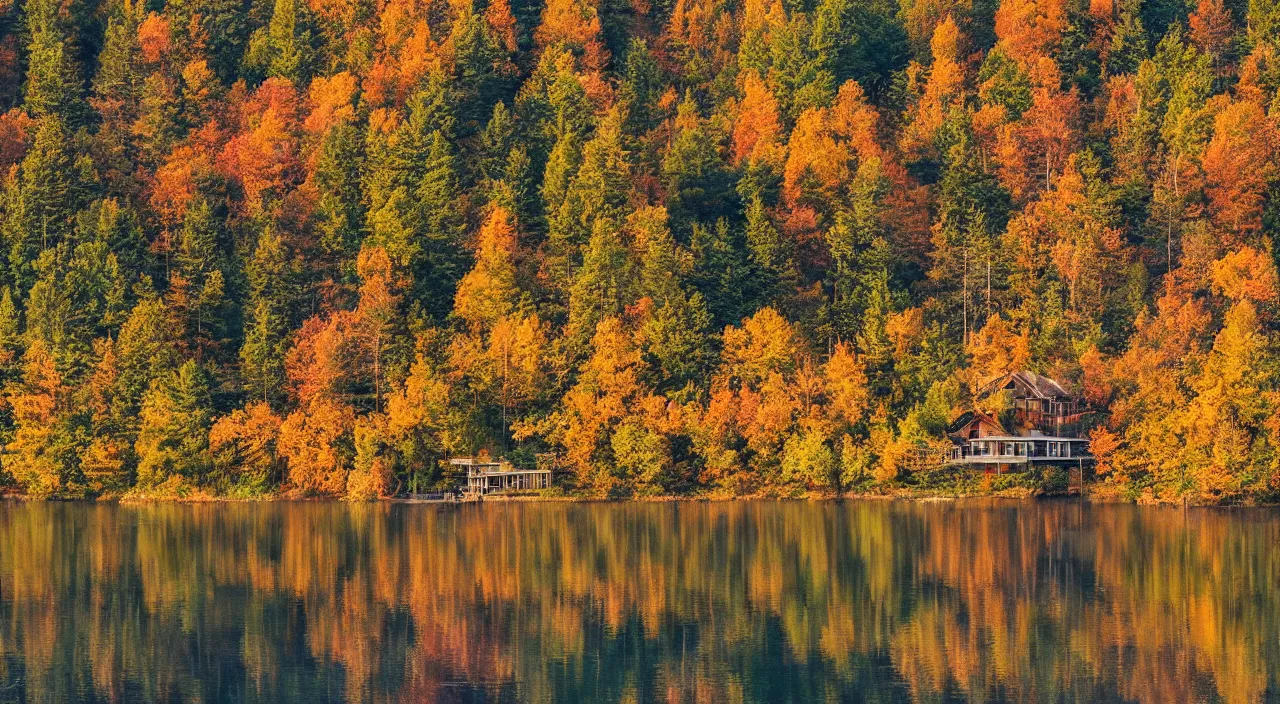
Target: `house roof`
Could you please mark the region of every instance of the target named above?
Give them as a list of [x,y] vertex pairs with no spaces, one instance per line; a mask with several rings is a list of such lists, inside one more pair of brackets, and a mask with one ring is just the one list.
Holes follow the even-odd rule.
[[1060,383],[1050,378],[1029,371],[1021,370],[994,377],[983,384],[979,390],[979,395],[984,396],[994,393],[1007,387],[1012,383],[1027,393],[1031,397],[1049,400],[1071,396]]
[[976,420],[987,423],[1002,433],[1007,432],[1005,428],[993,417],[980,411],[972,410],[967,410],[950,423],[947,429],[948,434],[954,434],[966,427]]

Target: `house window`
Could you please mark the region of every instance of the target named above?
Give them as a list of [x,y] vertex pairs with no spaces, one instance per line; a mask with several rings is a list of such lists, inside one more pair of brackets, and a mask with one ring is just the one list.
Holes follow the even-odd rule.
[[1047,442],[1048,456],[1051,457],[1060,457],[1060,443],[1056,442]]

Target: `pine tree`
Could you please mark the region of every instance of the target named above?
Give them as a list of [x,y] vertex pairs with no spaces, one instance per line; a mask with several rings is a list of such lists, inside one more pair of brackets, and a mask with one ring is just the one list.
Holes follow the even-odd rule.
[[312,39],[305,3],[301,4],[294,0],[274,0],[273,12],[269,24],[257,30],[250,39],[244,60],[246,69],[259,72],[261,76],[284,78],[297,85],[303,84],[309,76],[313,50],[311,46]]
[[584,346],[604,319],[620,314],[630,297],[634,274],[634,265],[629,253],[617,235],[617,226],[609,220],[597,220],[590,240],[583,251],[581,268],[575,273],[570,291],[568,325],[573,341]]
[[619,89],[619,101],[624,107],[626,118],[624,126],[626,132],[631,135],[642,136],[654,128],[657,104],[664,87],[662,81],[661,69],[645,41],[639,38],[632,38],[624,58],[623,81]]
[[228,302],[226,298],[226,264],[220,247],[221,231],[213,210],[205,199],[188,207],[178,239],[175,266],[170,278],[171,297],[182,296],[188,328],[187,335],[193,337],[202,350],[216,346],[226,333],[225,322],[228,316]]
[[77,125],[82,117],[80,101],[79,73],[58,16],[58,4],[52,0],[37,0],[26,4],[26,24],[30,39],[27,49],[28,64],[23,104],[29,113],[37,117],[54,117],[70,125]]
[[5,186],[7,204],[4,210],[4,237],[9,249],[10,275],[20,291],[25,291],[32,283],[32,265],[40,251],[55,246],[70,235],[74,224],[74,215],[82,203],[83,189],[77,180],[74,156],[69,150],[66,132],[59,118],[51,116],[41,120],[31,148],[18,169],[17,179],[8,181]]
[[179,369],[153,381],[142,403],[138,436],[135,448],[138,457],[137,482],[140,487],[154,488],[173,478],[181,478],[196,486],[205,481],[211,468],[209,449],[209,432],[212,422],[212,404],[207,373],[193,360],[187,360]]
[[245,339],[240,354],[245,391],[249,398],[270,404],[279,402],[283,396],[285,379],[284,358],[289,320],[289,274],[284,247],[279,238],[269,229],[260,235],[253,259],[248,267],[249,291]]
[[667,193],[667,205],[678,230],[688,226],[691,221],[713,222],[720,217],[729,215],[734,201],[731,179],[725,169],[716,140],[698,114],[698,108],[690,91],[679,106],[675,124],[677,133],[662,162],[661,171]]
[[361,135],[353,125],[342,124],[331,128],[322,141],[313,176],[318,193],[317,210],[316,215],[320,232],[320,245],[326,254],[338,261],[350,260],[357,250],[364,233],[364,196],[360,176],[364,158]]
[[420,238],[422,250],[412,266],[415,284],[415,298],[424,304],[427,310],[440,317],[447,313],[456,283],[465,270],[465,254],[461,245],[464,225],[463,213],[458,202],[458,172],[455,155],[444,134],[436,130],[427,145],[426,158],[422,177],[415,191],[415,209],[421,224]]

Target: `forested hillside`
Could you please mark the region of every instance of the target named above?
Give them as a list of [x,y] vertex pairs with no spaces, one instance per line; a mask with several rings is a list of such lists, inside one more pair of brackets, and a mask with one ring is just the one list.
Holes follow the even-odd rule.
[[1077,389],[1106,420],[1092,435],[1099,476],[1136,496],[1221,500],[1280,497],[1280,305],[1272,234],[1280,223],[1280,3],[1260,0],[702,0],[436,0],[0,0],[0,377],[3,381],[3,484],[32,496],[281,492],[366,498],[432,484],[445,457],[485,450],[530,462],[535,452],[556,452],[576,491],[596,495],[868,489],[912,482],[912,452],[936,443],[982,379],[1016,368],[1043,372]]

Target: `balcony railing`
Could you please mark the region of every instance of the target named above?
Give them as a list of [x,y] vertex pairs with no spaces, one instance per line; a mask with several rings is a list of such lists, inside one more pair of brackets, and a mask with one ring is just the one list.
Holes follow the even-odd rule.
[[1091,458],[1086,447],[1080,443],[1071,444],[1065,441],[1038,441],[1045,446],[1039,447],[1035,441],[989,440],[972,440],[950,450],[948,454],[948,461],[953,463],[982,462],[1022,463],[1034,460],[1066,460]]

